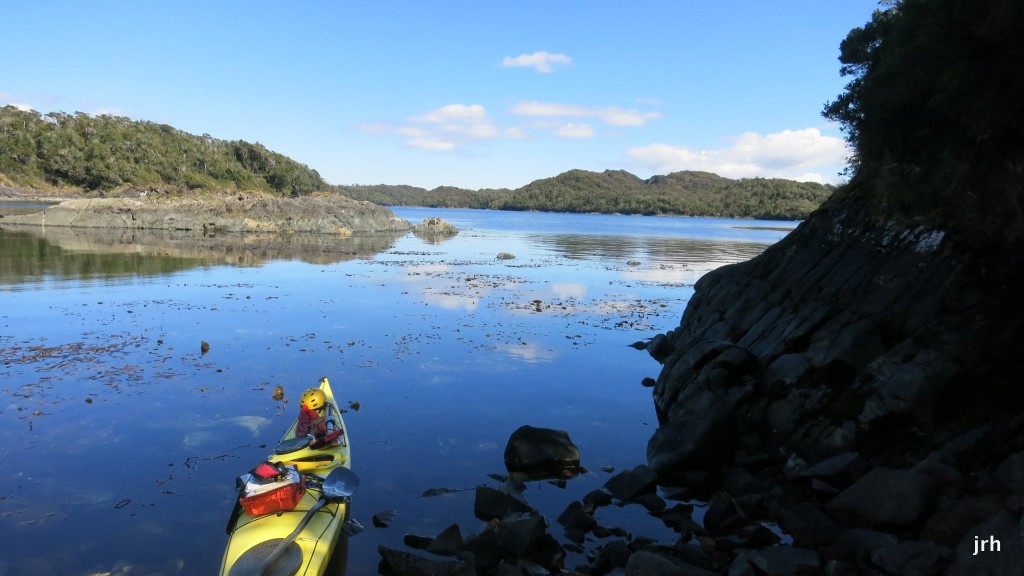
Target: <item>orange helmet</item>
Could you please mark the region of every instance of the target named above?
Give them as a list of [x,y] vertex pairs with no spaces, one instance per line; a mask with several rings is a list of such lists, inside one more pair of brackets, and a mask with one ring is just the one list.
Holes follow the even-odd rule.
[[326,405],[326,395],[321,389],[315,388],[310,388],[304,392],[301,398],[301,404],[305,407],[314,410],[318,410],[322,408]]

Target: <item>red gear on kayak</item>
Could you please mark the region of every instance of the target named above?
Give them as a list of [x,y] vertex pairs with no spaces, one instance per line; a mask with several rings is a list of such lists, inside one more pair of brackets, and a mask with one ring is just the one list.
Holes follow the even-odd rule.
[[300,414],[297,421],[296,432],[297,436],[313,435],[317,439],[327,434],[327,427],[325,419],[315,410],[302,405],[300,408]]

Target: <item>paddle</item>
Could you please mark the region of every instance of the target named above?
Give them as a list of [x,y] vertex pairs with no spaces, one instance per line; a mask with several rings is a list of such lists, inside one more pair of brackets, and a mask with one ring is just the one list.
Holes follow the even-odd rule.
[[264,576],[279,557],[301,532],[312,518],[315,513],[329,502],[345,499],[351,496],[359,484],[359,479],[351,470],[345,467],[340,467],[331,471],[323,481],[321,497],[314,506],[309,509],[293,532],[286,537],[268,556],[256,573],[259,576]]

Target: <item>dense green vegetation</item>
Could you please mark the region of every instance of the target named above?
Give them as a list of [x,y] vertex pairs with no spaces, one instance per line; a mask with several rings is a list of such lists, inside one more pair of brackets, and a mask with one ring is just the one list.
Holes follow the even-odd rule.
[[0,109],[0,182],[38,189],[68,189],[92,192],[105,192],[124,187],[139,189],[261,190],[286,195],[302,195],[328,188],[317,172],[261,145],[238,141],[222,141],[206,135],[194,136],[166,125],[106,115],[92,116],[83,113],[69,114],[54,112],[44,115],[7,106]]
[[555,177],[535,181],[516,190],[469,190],[447,187],[428,190],[406,186],[339,186],[334,188],[349,197],[390,205],[410,205],[436,207],[460,207],[507,210],[532,210],[582,213],[669,214],[727,217],[746,217],[776,219],[802,219],[819,206],[833,191],[832,187],[811,183],[802,183],[788,180],[759,178],[734,180],[703,172],[679,172],[643,180],[625,171],[607,171],[600,173],[578,170],[572,170]]
[[842,123],[855,152],[849,191],[867,199],[878,218],[900,217],[912,220],[939,220],[975,244],[1024,240],[1024,36],[1024,5],[1018,0],[899,0],[887,2],[864,27],[853,29],[841,44],[842,74],[853,77],[843,94],[825,107],[824,116]]

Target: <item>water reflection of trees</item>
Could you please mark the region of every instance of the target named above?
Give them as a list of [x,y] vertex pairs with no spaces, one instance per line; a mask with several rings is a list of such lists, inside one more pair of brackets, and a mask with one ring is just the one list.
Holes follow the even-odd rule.
[[205,236],[183,231],[151,230],[101,230],[97,229],[0,227],[0,283],[13,284],[49,277],[86,279],[107,277],[161,275],[203,266],[220,265],[255,267],[272,260],[296,260],[323,265],[357,259],[366,259],[391,248],[404,233],[346,237],[330,235],[280,234],[228,234]]
[[711,262],[729,263],[748,260],[763,252],[770,244],[721,240],[650,236],[629,236],[574,234],[531,235],[531,241],[566,258],[617,261],[636,260],[651,264],[705,264]]

